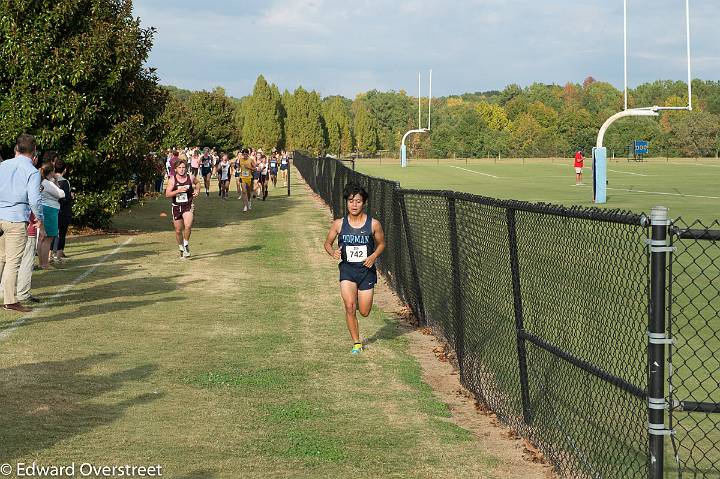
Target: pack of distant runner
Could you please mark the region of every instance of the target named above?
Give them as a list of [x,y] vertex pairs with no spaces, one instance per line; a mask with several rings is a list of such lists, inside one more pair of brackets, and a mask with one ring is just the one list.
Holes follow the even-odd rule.
[[[209,199],[211,178],[214,174],[218,182],[218,196],[224,201],[228,201],[233,177],[243,212],[251,211],[253,199],[267,200],[270,185],[277,187],[278,172],[286,187],[290,160],[286,152],[273,152],[268,156],[261,150],[243,149],[230,154],[206,148],[170,152],[167,161],[168,180],[164,195],[171,200],[171,210],[176,239],[181,257],[190,258],[190,239],[195,209],[195,200],[201,192],[201,185],[197,173],[202,176],[205,194]],[[364,188],[350,182],[345,188],[343,196],[347,215],[333,221],[324,243],[324,248],[331,257],[338,261],[340,289],[345,311],[346,323],[352,342],[351,354],[358,355],[363,351],[364,345],[360,335],[357,311],[365,318],[369,315],[372,308],[375,286],[378,280],[375,262],[385,249],[385,239],[382,225],[366,211],[368,194]],[[336,239],[338,247],[334,247]]]
[[208,147],[189,147],[181,150],[175,149],[168,151],[165,165],[167,181],[164,191],[165,195],[171,202],[171,214],[177,243],[181,258],[190,258],[190,239],[194,217],[196,199],[204,188],[205,196],[210,198],[211,181],[214,176],[218,183],[218,196],[224,201],[229,200],[231,184],[234,177],[238,200],[242,200],[242,212],[252,211],[252,200],[259,198],[264,201],[268,198],[270,185],[277,188],[277,177],[280,170],[284,185],[287,186],[287,173],[290,163],[290,158],[286,151],[274,151],[266,155],[262,149],[245,148],[231,153],[224,152]]

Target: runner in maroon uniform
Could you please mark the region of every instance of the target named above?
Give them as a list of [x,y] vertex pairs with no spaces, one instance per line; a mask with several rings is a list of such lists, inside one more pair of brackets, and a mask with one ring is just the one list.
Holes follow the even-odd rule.
[[176,172],[174,176],[170,177],[165,192],[166,197],[171,198],[172,206],[172,215],[177,243],[180,251],[181,257],[188,258],[190,255],[189,242],[192,227],[194,207],[193,202],[193,198],[197,196],[199,192],[199,183],[197,178],[187,174],[187,160],[180,159],[176,162],[175,167]]

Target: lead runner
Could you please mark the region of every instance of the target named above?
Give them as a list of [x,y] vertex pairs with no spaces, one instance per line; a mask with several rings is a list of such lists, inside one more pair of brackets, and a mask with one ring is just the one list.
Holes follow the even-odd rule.
[[172,216],[176,239],[180,252],[180,256],[187,259],[190,255],[189,241],[192,227],[194,208],[193,199],[198,195],[200,188],[198,179],[187,173],[187,160],[181,159],[176,162],[175,166],[176,174],[169,178],[165,193],[166,197],[171,199],[172,207]]
[[[341,297],[344,303],[347,326],[353,342],[351,353],[355,355],[362,353],[363,345],[360,336],[356,308],[364,318],[368,316],[372,308],[374,288],[377,278],[375,262],[385,249],[385,238],[381,223],[364,212],[368,195],[363,187],[349,182],[344,189],[343,198],[346,203],[348,214],[342,218],[333,221],[324,244],[325,251],[336,260],[341,260],[339,264]],[[336,238],[338,239],[338,250],[333,249],[333,245]]]

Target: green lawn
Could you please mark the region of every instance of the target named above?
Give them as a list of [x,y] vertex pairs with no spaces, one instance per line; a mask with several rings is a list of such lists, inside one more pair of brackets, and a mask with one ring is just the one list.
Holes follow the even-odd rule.
[[36,273],[33,292],[45,300],[45,307],[22,319],[0,311],[0,463],[35,462],[46,465],[89,462],[98,465],[162,465],[165,478],[285,477],[289,478],[386,477],[430,478],[443,477],[526,477],[524,470],[507,471],[507,465],[483,451],[473,433],[452,423],[448,409],[423,381],[419,364],[408,352],[408,339],[388,315],[377,309],[360,326],[370,348],[359,358],[352,357],[337,285],[337,267],[321,250],[330,218],[303,187],[297,184],[292,198],[273,190],[267,202],[256,202],[252,212],[242,213],[238,199],[222,202],[215,194],[198,199],[191,260],[179,260],[169,220],[160,213],[169,211],[167,200],[151,200],[122,213],[113,221],[118,229],[137,233],[69,239],[67,251],[72,259],[56,270]]
[[[512,199],[568,205],[592,206],[592,181],[591,160],[585,161],[584,186],[576,187],[572,159],[532,159],[408,160],[408,168],[400,168],[398,159],[373,160],[361,159],[356,161],[356,169],[361,172],[398,181],[407,188],[456,190],[503,199]],[[720,218],[720,191],[717,180],[720,176],[720,160],[712,159],[691,160],[685,159],[654,159],[644,162],[629,162],[625,159],[608,162],[608,202],[602,207],[626,209],[636,212],[649,212],[653,206],[661,205],[670,208],[671,217],[681,216],[687,220],[701,219],[705,221]]]

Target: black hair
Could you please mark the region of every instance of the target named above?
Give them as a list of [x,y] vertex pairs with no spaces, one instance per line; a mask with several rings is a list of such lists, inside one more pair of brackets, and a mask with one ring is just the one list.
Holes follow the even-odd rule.
[[49,162],[53,164],[53,166],[58,159],[59,161],[59,155],[56,151],[52,150],[48,150],[42,153],[42,162],[44,163]]
[[368,195],[366,190],[361,186],[355,183],[348,183],[345,187],[343,193],[343,199],[347,202],[349,198],[354,196],[360,194],[363,200],[363,204],[367,203]]
[[60,158],[57,158],[54,163],[55,169],[55,171],[59,173],[63,173],[66,169],[66,165],[64,161]]

